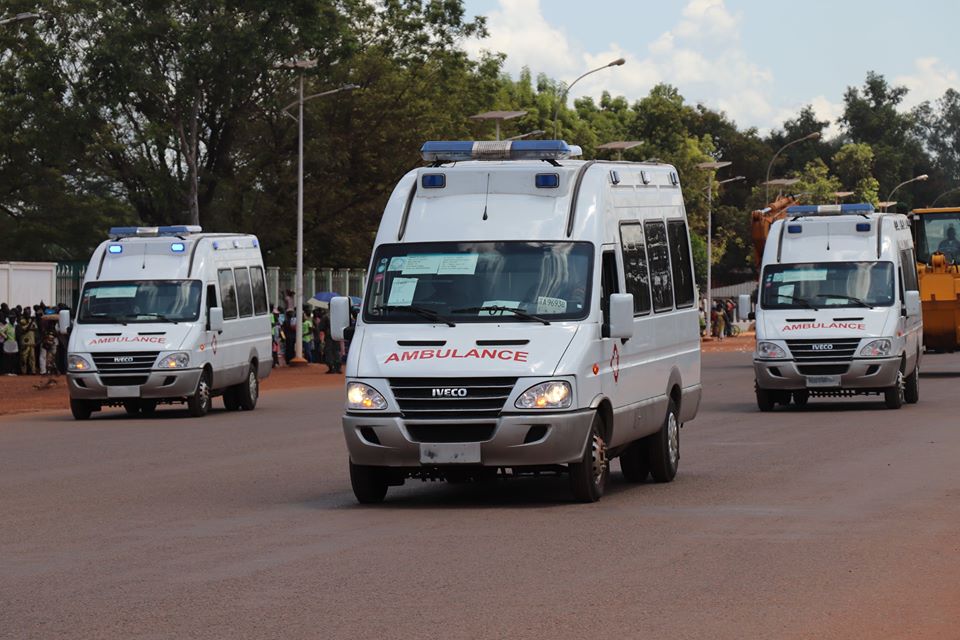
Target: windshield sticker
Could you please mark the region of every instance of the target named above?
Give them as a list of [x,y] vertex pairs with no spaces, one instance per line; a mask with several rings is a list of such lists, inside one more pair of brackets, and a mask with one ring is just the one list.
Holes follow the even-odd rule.
[[864,331],[866,327],[864,323],[850,322],[832,322],[828,323],[820,322],[806,322],[802,323],[788,324],[783,327],[783,332],[804,330],[825,329],[829,330],[836,329],[843,329],[860,331]]
[[406,264],[407,256],[398,256],[392,258],[389,263],[387,270],[391,272],[398,271],[403,271]]
[[566,312],[567,306],[567,301],[563,299],[559,298],[541,296],[537,298],[537,314],[562,314]]
[[412,304],[418,280],[417,278],[411,278],[395,277],[392,283],[388,300],[388,306],[406,306]]
[[91,289],[89,295],[99,298],[133,298],[137,295],[138,285],[132,285],[106,286],[99,286]]
[[406,262],[402,270],[403,275],[437,274],[443,255],[435,254],[421,254],[419,255],[410,255],[406,257]]
[[823,281],[827,280],[827,269],[804,269],[802,270],[792,270],[783,273],[783,282],[800,282]]
[[398,353],[390,353],[384,363],[437,359],[465,359],[526,362],[530,352],[507,349],[478,349],[474,348],[462,353],[459,349],[423,349],[406,351]]
[[474,275],[476,271],[479,254],[453,254],[441,256],[437,274],[439,275]]
[[[484,307],[497,307],[520,308],[521,302],[519,301],[505,300],[491,300],[489,301],[484,301],[481,306]],[[515,315],[512,311],[503,311],[486,310],[478,312],[478,316],[486,316]]]

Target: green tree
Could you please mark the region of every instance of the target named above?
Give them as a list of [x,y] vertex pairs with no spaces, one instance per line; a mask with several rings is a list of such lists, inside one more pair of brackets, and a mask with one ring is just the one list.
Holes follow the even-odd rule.
[[879,184],[872,174],[874,155],[870,145],[862,143],[852,143],[843,146],[832,158],[835,169],[843,188],[854,192],[852,202],[868,202],[875,205],[879,204]]

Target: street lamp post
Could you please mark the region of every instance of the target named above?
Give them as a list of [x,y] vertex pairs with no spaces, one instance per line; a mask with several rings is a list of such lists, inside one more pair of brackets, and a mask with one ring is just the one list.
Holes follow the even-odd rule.
[[[886,200],[887,202],[896,203],[892,199],[893,194],[899,189],[907,184],[918,181],[925,181],[930,177],[926,174],[922,174],[915,177],[900,183],[891,191]],[[886,206],[883,209],[885,212],[887,208]]]
[[[710,171],[708,181],[708,206],[707,235],[707,271],[705,320],[707,337],[712,336],[712,324],[711,320],[712,308],[712,195],[713,179],[717,170],[732,164],[730,161],[720,161],[718,162],[708,162],[700,163],[696,166],[701,169]],[[738,179],[742,179],[742,177],[736,177],[722,182],[729,182]]]
[[931,208],[935,207],[937,203],[943,197],[955,192],[960,191],[960,187],[955,187],[948,190],[938,195],[930,205]]
[[[781,152],[793,145],[808,140],[813,140],[821,138],[821,132],[814,132],[801,138],[789,142],[781,147],[774,155],[768,165],[766,173],[766,183],[769,183],[772,166],[774,162]],[[769,185],[765,183],[765,205],[769,202]]]
[[566,87],[557,102],[553,119],[553,138],[557,139],[559,106],[563,103],[571,88],[581,79],[591,74],[609,67],[625,65],[625,58],[619,58],[609,63],[586,72],[578,77]]
[[303,167],[304,163],[303,144],[303,119],[304,103],[308,100],[358,88],[357,85],[348,84],[335,89],[304,97],[305,70],[317,67],[317,59],[303,59],[280,64],[281,67],[299,69],[299,95],[298,100],[283,108],[283,112],[288,114],[287,109],[298,104],[298,184],[297,207],[297,245],[294,319],[296,323],[295,358],[288,364],[301,365],[306,363],[303,354],[303,264],[303,201],[304,197],[303,180]]
[[510,141],[521,140],[530,137],[540,135],[546,132],[538,129],[506,138],[505,137],[505,141]]
[[25,12],[24,13],[20,13],[8,18],[0,19],[0,26],[16,22],[37,20],[41,17],[38,13]]

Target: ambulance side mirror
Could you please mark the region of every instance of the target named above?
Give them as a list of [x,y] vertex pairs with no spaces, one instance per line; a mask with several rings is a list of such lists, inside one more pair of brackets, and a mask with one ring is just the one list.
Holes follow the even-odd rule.
[[919,291],[908,291],[910,290],[904,292],[904,300],[906,313],[907,317],[918,317],[921,313],[921,300]]
[[58,327],[59,333],[63,334],[67,334],[69,330],[70,326],[70,312],[67,310],[60,310],[58,318]]
[[632,337],[634,332],[633,312],[634,308],[633,298],[633,294],[611,294],[610,298],[609,311],[610,315],[609,322],[609,338],[628,339]]
[[742,294],[738,296],[738,315],[740,320],[748,320],[751,312],[751,302],[749,294]]
[[208,330],[222,333],[224,326],[224,316],[222,307],[211,307],[208,312]]
[[344,296],[335,297],[330,300],[330,326],[333,339],[339,341],[345,339],[345,330],[350,326],[350,308],[351,302],[349,298]]

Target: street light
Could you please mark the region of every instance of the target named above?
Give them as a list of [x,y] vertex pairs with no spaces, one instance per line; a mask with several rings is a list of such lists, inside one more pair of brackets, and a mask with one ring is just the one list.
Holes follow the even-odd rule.
[[960,187],[955,187],[949,190],[942,193],[936,197],[930,206],[932,209],[936,205],[939,200],[945,196],[955,192],[960,191]]
[[[899,189],[905,185],[917,181],[925,181],[930,177],[926,174],[922,174],[908,180],[904,181],[899,184],[891,191],[886,200],[886,201],[893,202],[892,199],[893,194]],[[886,211],[887,207],[883,207],[883,211]]]
[[553,120],[553,138],[557,138],[559,105],[563,103],[571,88],[580,80],[586,76],[609,67],[625,65],[625,58],[619,58],[609,63],[586,72],[567,85],[556,104]]
[[517,135],[506,138],[505,141],[510,141],[519,140],[538,135],[545,133],[545,130],[534,130],[532,131]]
[[[814,132],[801,138],[789,142],[781,147],[774,155],[767,167],[765,184],[770,182],[770,173],[774,162],[781,152],[793,145],[808,140],[813,140],[821,138],[821,132]],[[768,183],[765,187],[765,199],[764,204],[769,203],[769,187]]]
[[[712,336],[711,318],[712,308],[712,195],[713,179],[716,171],[732,164],[730,161],[720,161],[718,162],[708,162],[700,163],[696,165],[699,169],[710,171],[709,175],[708,190],[707,253],[707,271],[705,320],[706,324],[706,336]],[[741,176],[737,176],[739,177],[726,180],[721,183],[744,178]]]
[[317,67],[317,59],[302,59],[278,64],[282,68],[299,69],[299,99],[281,110],[288,115],[287,109],[295,105],[299,106],[298,119],[298,185],[297,208],[297,261],[295,292],[295,316],[296,324],[295,357],[289,364],[303,365],[307,362],[303,357],[303,322],[302,318],[303,296],[303,168],[304,161],[303,146],[303,105],[308,100],[358,88],[358,85],[349,84],[304,98],[304,80],[305,70]]
[[31,21],[39,19],[41,17],[38,13],[24,12],[11,17],[10,18],[0,19],[0,25],[4,25],[15,22],[27,21]]

